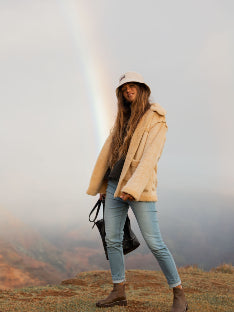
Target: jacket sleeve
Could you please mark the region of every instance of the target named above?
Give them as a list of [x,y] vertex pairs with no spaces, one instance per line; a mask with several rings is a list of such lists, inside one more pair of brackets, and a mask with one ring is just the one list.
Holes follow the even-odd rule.
[[89,195],[93,195],[93,196],[100,192],[103,181],[103,178],[108,168],[108,161],[109,151],[112,140],[112,134],[110,134],[106,140],[102,148],[95,165],[92,173],[90,181],[89,186],[86,192]]
[[138,201],[147,184],[158,161],[161,155],[164,145],[166,139],[167,125],[165,121],[160,121],[153,125],[150,130],[149,133],[142,156],[137,167],[135,171],[124,187],[123,186],[122,192],[125,192],[131,195]]

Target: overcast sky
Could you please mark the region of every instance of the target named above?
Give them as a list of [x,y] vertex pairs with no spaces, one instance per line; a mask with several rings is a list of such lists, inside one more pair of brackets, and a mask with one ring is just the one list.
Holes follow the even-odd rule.
[[117,1],[103,0],[20,0],[0,1],[0,90],[0,206],[11,211],[25,220],[47,222],[59,219],[87,218],[87,212],[96,199],[85,194],[92,169],[101,146],[110,129],[116,114],[115,90],[120,75],[127,71],[136,71],[142,74],[151,88],[153,102],[159,102],[167,111],[168,132],[166,144],[159,165],[159,187],[170,194],[170,190],[214,194],[221,194],[234,197],[234,146],[233,142],[234,91],[234,2],[230,0],[190,0],[166,1],[148,0],[144,1],[122,0]]

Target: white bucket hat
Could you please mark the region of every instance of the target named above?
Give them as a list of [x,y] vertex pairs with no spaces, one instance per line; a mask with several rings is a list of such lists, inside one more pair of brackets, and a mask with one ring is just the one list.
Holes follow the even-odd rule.
[[116,90],[116,94],[121,86],[126,83],[132,82],[136,82],[144,85],[149,91],[150,93],[150,89],[148,85],[146,84],[145,83],[143,77],[139,73],[133,72],[127,72],[121,76],[119,80],[119,84]]

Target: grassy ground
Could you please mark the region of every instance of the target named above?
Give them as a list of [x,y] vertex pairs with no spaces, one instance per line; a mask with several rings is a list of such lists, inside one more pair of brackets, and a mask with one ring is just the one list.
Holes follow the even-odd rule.
[[[111,289],[111,283],[110,272],[106,271],[85,272],[78,274],[76,278],[62,282],[61,285],[49,285],[45,287],[32,287],[20,289],[0,291],[0,311],[3,312],[7,311],[12,312],[16,311],[25,312],[37,311],[78,312],[107,311],[105,312],[118,311],[133,312],[137,311],[156,312],[163,312],[170,311],[172,300],[172,291],[168,289],[167,283],[161,272],[155,271],[129,270],[127,273],[127,287],[128,307],[117,307],[101,309],[95,307],[95,302],[100,299],[105,297]],[[226,312],[234,312],[234,268],[228,265],[224,265],[210,272],[205,272],[195,267],[188,267],[179,269],[187,299],[189,303],[189,310],[196,312],[209,312],[213,311]]]

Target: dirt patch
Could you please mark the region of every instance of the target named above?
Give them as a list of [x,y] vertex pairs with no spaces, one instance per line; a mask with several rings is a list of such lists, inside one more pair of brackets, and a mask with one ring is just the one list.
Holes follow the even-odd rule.
[[71,297],[77,295],[77,293],[73,291],[69,290],[63,290],[59,291],[53,290],[45,290],[47,291],[42,291],[39,295],[39,296],[46,297],[52,296],[67,297]]
[[87,282],[86,282],[83,280],[77,279],[79,278],[73,278],[75,279],[70,279],[62,281],[61,284],[62,285],[74,285],[83,286],[87,286]]

